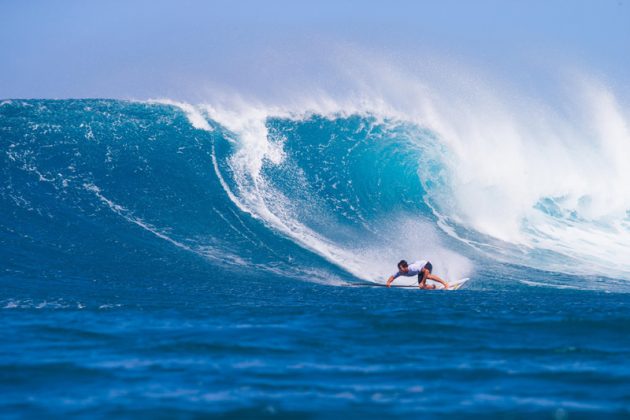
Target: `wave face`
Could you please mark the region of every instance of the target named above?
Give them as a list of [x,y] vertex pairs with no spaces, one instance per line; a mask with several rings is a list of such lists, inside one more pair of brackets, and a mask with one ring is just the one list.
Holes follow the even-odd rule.
[[[210,107],[168,103],[142,103],[108,100],[4,101],[0,107],[2,177],[0,230],[5,276],[77,278],[147,278],[197,270],[246,277],[252,275],[304,279],[332,284],[353,280],[383,281],[400,258],[432,260],[439,274],[451,279],[471,275],[479,264],[501,264],[505,267],[521,266],[563,273],[630,278],[630,212],[625,206],[624,191],[619,191],[613,212],[600,209],[603,183],[592,182],[593,192],[558,181],[554,194],[527,194],[526,210],[503,236],[501,214],[515,209],[504,205],[520,192],[507,189],[512,183],[510,161],[486,162],[491,170],[465,179],[461,176],[475,166],[462,164],[462,155],[476,156],[479,151],[457,149],[429,126],[369,113],[292,114],[268,112],[237,114]],[[479,182],[480,178],[500,180],[502,169],[505,183]]]

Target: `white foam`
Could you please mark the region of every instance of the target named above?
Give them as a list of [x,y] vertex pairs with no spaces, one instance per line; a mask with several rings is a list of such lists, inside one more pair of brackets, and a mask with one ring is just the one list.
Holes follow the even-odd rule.
[[113,202],[102,194],[100,188],[93,184],[84,184],[85,189],[95,194],[98,199],[104,203],[114,212],[122,217],[126,220],[136,225],[158,237],[178,247],[189,251],[193,251],[189,246],[172,238],[161,232],[153,226],[139,218],[132,215],[127,209],[120,205]]

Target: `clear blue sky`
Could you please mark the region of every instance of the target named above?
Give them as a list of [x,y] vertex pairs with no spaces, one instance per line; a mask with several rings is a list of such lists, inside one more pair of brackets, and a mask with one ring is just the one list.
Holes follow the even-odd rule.
[[141,99],[150,97],[195,98],[195,86],[206,83],[253,90],[265,81],[293,68],[307,76],[311,68],[313,77],[326,77],[316,71],[320,59],[324,60],[335,45],[351,45],[361,49],[420,56],[431,52],[505,70],[521,68],[527,63],[535,67],[546,61],[586,67],[588,71],[600,74],[627,90],[630,77],[630,0],[504,1],[309,1],[166,1],[162,0],[126,1],[70,1],[0,0],[0,98],[67,97],[116,97]]

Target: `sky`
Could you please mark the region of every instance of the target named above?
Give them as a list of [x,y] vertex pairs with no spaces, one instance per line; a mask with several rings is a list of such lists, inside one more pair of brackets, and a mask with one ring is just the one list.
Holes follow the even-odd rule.
[[52,98],[93,97],[143,99],[161,97],[202,102],[208,91],[218,88],[261,95],[273,95],[275,91],[306,85],[334,89],[342,82],[349,57],[362,56],[361,65],[353,64],[354,71],[370,64],[370,59],[411,63],[447,62],[454,66],[498,74],[541,87],[552,82],[564,72],[578,69],[605,81],[624,97],[630,92],[630,0],[468,1],[280,1],[199,1],[195,0],[77,1],[0,0],[0,98]]

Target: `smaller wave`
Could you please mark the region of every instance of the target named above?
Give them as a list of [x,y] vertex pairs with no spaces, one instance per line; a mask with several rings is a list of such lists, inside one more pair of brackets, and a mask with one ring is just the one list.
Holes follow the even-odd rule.
[[55,310],[60,309],[76,309],[81,310],[87,308],[86,304],[78,301],[76,302],[70,302],[64,299],[60,299],[37,301],[30,299],[7,299],[0,302],[0,308],[9,310],[16,309],[26,309],[47,310],[51,309]]
[[519,280],[520,283],[525,284],[529,286],[538,287],[552,288],[559,289],[564,289],[583,290],[582,288],[574,286],[562,284],[557,284],[538,282],[531,281],[525,280]]

